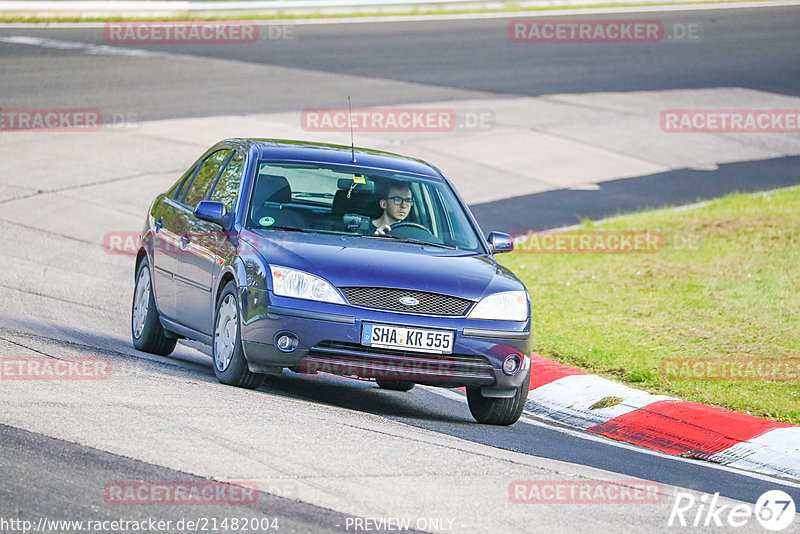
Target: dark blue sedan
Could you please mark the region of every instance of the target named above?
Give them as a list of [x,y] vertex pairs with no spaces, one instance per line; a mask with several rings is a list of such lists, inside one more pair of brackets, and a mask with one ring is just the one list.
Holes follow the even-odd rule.
[[521,280],[494,259],[493,254],[513,250],[510,236],[492,231],[485,239],[469,210],[449,181],[435,167],[419,160],[371,150],[304,142],[261,139],[229,139],[212,147],[167,191],[153,201],[139,243],[132,310],[132,341],[137,350],[169,355],[181,337],[211,344],[215,374],[222,383],[248,388],[258,388],[266,374],[280,374],[285,369],[307,374],[326,373],[375,380],[381,388],[406,392],[416,384],[453,388],[465,386],[470,411],[478,422],[508,426],[518,420],[527,397],[530,377],[530,300]]

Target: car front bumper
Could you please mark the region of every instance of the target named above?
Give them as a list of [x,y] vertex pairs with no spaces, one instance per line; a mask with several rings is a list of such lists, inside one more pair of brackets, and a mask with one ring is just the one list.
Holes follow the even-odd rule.
[[[281,297],[263,291],[241,288],[240,301],[242,308],[242,341],[249,368],[252,372],[269,373],[279,372],[284,368],[312,374],[319,372],[384,380],[408,380],[416,383],[450,387],[480,387],[485,397],[509,397],[523,383],[529,368],[530,340],[530,320],[524,322],[477,320],[460,317],[419,315]],[[440,354],[365,346],[360,343],[363,323],[369,323],[453,331],[454,335],[452,354]],[[511,354],[518,355],[522,363],[520,370],[509,376],[502,369],[504,360]],[[277,339],[283,335],[287,335],[295,341],[283,351],[277,347]]]

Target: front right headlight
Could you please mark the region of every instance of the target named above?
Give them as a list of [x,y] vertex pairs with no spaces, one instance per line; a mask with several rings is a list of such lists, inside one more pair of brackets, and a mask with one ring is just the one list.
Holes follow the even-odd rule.
[[300,270],[277,265],[270,264],[273,286],[273,290],[276,295],[339,304],[346,304],[343,298],[329,282],[322,278]]
[[475,306],[469,314],[467,318],[478,319],[502,320],[517,321],[526,321],[528,318],[528,299],[526,291],[508,291],[491,294],[481,299]]

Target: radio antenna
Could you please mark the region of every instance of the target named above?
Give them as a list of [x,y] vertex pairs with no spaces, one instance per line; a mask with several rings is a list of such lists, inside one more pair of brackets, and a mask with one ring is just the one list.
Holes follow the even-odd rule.
[[351,146],[352,162],[356,164],[356,160],[354,148],[354,138],[353,129],[352,116],[351,99],[348,95],[348,120],[350,125],[351,141]]

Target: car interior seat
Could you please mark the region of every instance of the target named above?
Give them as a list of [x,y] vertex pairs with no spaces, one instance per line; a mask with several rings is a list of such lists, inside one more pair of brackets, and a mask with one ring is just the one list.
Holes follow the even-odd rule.
[[[361,191],[355,190],[351,192],[347,190],[338,189],[334,196],[332,207],[332,213],[337,215],[348,214],[353,214],[364,215],[373,218],[379,217],[382,212],[378,203],[378,200],[371,191]],[[350,195],[348,199],[348,192]]]
[[288,206],[292,201],[292,193],[287,177],[279,175],[259,175],[255,187],[252,205],[253,221],[260,224],[261,219],[272,218],[273,222],[268,225],[285,226],[299,228],[305,228],[305,219],[297,209]]

